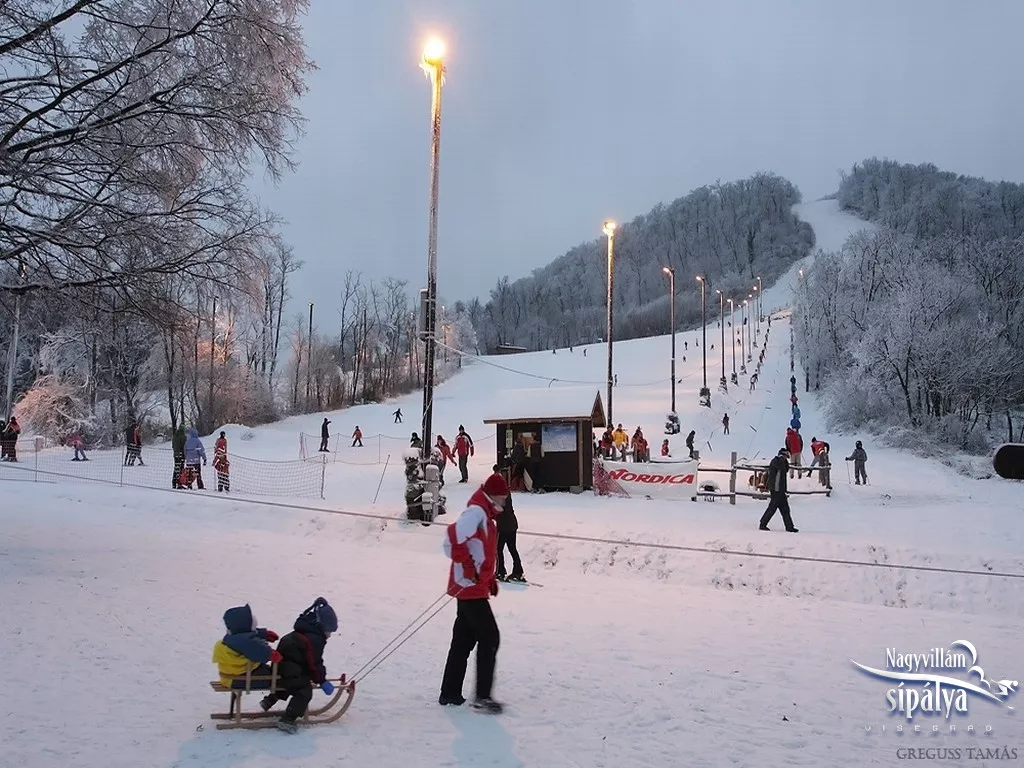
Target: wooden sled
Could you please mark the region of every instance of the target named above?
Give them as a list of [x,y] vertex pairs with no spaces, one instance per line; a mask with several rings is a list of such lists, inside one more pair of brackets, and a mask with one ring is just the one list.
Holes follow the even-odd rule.
[[[254,676],[248,673],[243,677],[234,678],[239,682],[244,681],[246,687],[237,689],[225,686],[218,680],[210,682],[211,688],[217,692],[230,694],[229,712],[210,713],[211,719],[226,721],[216,723],[217,729],[257,729],[274,728],[283,713],[283,709],[266,711],[260,710],[243,712],[241,707],[243,695],[252,692],[268,694],[271,689],[255,689],[251,687],[253,682],[269,680],[272,687],[276,689],[277,669],[276,663],[272,668],[271,676]],[[351,705],[355,692],[355,681],[348,682],[343,674],[340,678],[328,680],[336,686],[334,692],[325,705],[318,707],[310,706],[299,722],[305,725],[327,724],[335,722],[343,716]]]

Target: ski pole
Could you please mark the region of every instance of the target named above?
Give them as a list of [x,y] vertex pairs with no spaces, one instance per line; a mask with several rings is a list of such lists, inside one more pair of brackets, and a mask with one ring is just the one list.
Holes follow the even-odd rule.
[[852,479],[849,461],[846,461],[847,470],[848,476],[848,484],[852,484]]

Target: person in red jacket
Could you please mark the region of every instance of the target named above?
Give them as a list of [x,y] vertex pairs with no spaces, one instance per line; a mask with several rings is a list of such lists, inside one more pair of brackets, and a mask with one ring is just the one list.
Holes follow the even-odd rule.
[[802,465],[801,455],[803,447],[803,441],[798,431],[791,427],[789,427],[786,434],[785,445],[790,454],[789,467],[790,467],[789,476],[792,480],[795,470],[797,480],[802,476],[800,468]]
[[230,463],[228,458],[227,447],[226,433],[221,431],[218,438],[215,443],[213,466],[217,475],[217,492],[230,492]]
[[458,464],[461,475],[460,483],[468,483],[468,457],[474,456],[474,445],[471,437],[467,434],[463,425],[460,425],[458,435],[455,441],[455,452],[458,457]]
[[455,464],[456,462],[454,455],[450,447],[441,435],[437,435],[435,447],[432,453],[438,454],[439,482],[440,487],[444,487],[444,472],[448,462]]
[[467,506],[458,519],[447,527],[443,550],[451,560],[447,593],[457,599],[457,613],[438,700],[440,705],[462,705],[465,701],[462,691],[469,656],[475,645],[477,649],[477,672],[474,708],[486,713],[497,714],[503,712],[503,706],[491,698],[495,665],[500,635],[488,598],[497,595],[496,565],[497,555],[497,528],[495,519],[502,511],[510,489],[501,474],[494,472],[469,499]]

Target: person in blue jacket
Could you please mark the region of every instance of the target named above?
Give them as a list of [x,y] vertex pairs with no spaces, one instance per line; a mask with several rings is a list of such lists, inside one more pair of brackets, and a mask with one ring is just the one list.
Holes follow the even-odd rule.
[[[250,607],[246,605],[228,609],[222,618],[228,633],[214,645],[212,660],[218,667],[221,683],[227,687],[241,689],[245,687],[245,675],[251,672],[251,677],[270,678],[272,674],[270,664],[280,662],[283,658],[279,652],[271,648],[270,643],[275,642],[279,639],[277,634],[271,630],[257,626],[257,621]],[[254,690],[266,690],[270,688],[270,679],[250,680],[250,688]]]
[[185,465],[188,473],[187,486],[191,490],[193,480],[197,483],[198,489],[203,490],[205,486],[202,478],[200,460],[203,466],[208,462],[204,447],[199,438],[197,430],[193,427],[188,430],[185,448]]

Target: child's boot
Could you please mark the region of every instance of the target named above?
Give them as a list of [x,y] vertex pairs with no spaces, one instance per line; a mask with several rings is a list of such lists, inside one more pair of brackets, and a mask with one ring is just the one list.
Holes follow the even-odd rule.
[[277,722],[276,727],[282,731],[291,734],[297,733],[298,729],[297,722],[283,718]]

